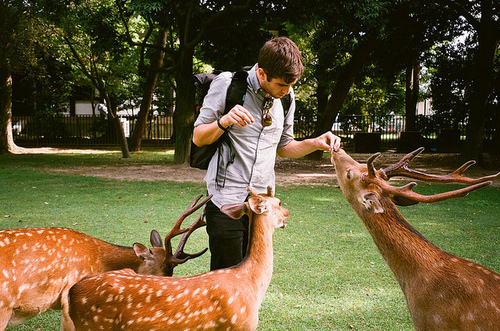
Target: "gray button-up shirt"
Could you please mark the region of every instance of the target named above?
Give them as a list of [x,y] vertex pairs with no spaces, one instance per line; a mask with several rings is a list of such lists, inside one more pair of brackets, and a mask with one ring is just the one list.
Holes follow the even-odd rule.
[[[292,88],[290,92],[292,97],[290,108],[285,119],[282,104],[277,98],[270,111],[273,121],[271,126],[263,127],[261,122],[266,91],[261,88],[255,72],[256,65],[249,72],[247,80],[247,90],[243,107],[249,111],[254,118],[255,122],[242,128],[234,125],[229,128],[229,138],[232,146],[234,158],[233,162],[229,163],[232,157],[231,152],[226,144],[221,145],[221,159],[218,163],[218,153],[216,152],[210,163],[206,174],[204,178],[207,184],[208,193],[213,195],[212,202],[218,207],[230,203],[239,203],[245,201],[247,194],[246,187],[250,186],[260,193],[266,191],[267,186],[275,187],[275,176],[274,169],[277,149],[287,145],[293,138],[293,124],[295,105]],[[198,117],[194,125],[211,123],[221,116],[225,108],[225,101],[227,90],[233,75],[229,72],[223,72],[214,79],[205,98]],[[217,166],[219,166],[219,173],[217,178]]]

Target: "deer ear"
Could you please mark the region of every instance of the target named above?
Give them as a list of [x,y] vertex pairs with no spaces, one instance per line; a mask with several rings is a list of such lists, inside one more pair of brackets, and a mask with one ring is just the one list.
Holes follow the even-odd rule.
[[222,206],[220,210],[224,213],[230,217],[234,219],[238,219],[242,217],[243,215],[248,214],[249,210],[247,204],[248,203],[239,203],[235,204],[226,204]]
[[366,193],[362,198],[362,203],[368,211],[375,213],[383,213],[384,209],[381,204],[376,194],[374,193]]
[[262,214],[268,211],[268,204],[269,204],[267,200],[259,196],[254,196],[249,199],[248,202],[249,205],[251,210],[256,214]]
[[142,244],[138,243],[134,243],[133,246],[135,253],[141,260],[153,260],[153,255],[149,248]]
[[156,247],[163,248],[163,243],[161,238],[159,234],[156,230],[152,230],[150,236],[150,241],[152,245],[152,247]]

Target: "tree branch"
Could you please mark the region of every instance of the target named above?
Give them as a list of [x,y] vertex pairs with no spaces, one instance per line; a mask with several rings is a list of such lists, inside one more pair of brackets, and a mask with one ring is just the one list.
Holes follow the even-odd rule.
[[454,9],[455,9],[458,14],[463,16],[469,24],[470,24],[477,30],[481,29],[480,28],[480,21],[473,16],[462,4],[457,1],[449,0],[441,0],[441,2],[445,5],[447,5]]

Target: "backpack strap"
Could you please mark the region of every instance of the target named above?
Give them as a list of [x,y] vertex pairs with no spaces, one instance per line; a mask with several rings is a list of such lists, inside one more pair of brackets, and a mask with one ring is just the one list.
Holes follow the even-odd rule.
[[289,111],[291,104],[291,97],[290,93],[288,93],[280,99],[282,103],[282,105],[284,112],[284,117],[286,117]]
[[243,105],[247,89],[247,82],[248,72],[244,70],[240,70],[233,73],[232,79],[227,91],[226,100],[226,104],[225,109],[223,115],[226,114],[237,104]]
[[[225,107],[223,115],[227,114],[237,103],[243,106],[247,89],[247,82],[248,72],[243,69],[233,73],[232,79],[227,91],[226,98]],[[233,162],[235,157],[235,153],[228,138],[228,132],[226,131],[219,139],[219,146],[224,142],[227,144],[231,151],[230,158],[228,162],[231,163]],[[224,187],[225,181],[219,184],[219,169],[221,158],[221,151],[219,147],[218,149],[217,171],[216,176],[216,183],[218,187]]]

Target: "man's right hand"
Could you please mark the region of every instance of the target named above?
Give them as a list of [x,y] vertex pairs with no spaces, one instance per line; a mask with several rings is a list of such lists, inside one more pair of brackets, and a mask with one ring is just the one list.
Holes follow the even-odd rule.
[[219,119],[219,123],[225,128],[227,128],[231,125],[236,125],[239,127],[245,127],[246,125],[254,123],[254,118],[247,109],[240,105],[237,105],[231,109],[227,114],[223,116]]

